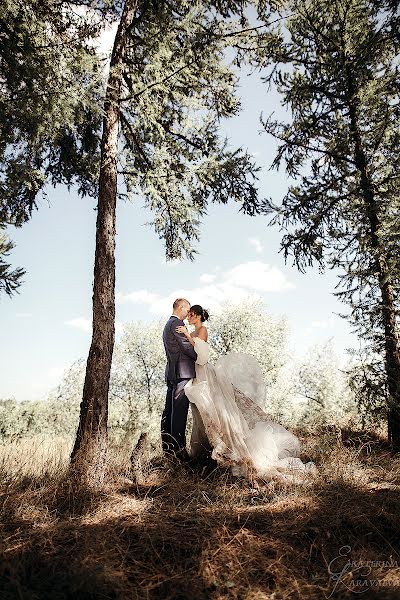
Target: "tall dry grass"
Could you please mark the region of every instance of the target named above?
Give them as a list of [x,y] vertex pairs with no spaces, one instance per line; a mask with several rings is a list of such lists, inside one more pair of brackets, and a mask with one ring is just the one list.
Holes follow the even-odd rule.
[[76,488],[65,476],[72,439],[21,440],[0,447],[0,510],[2,529],[0,580],[1,600],[22,599],[204,599],[353,598],[357,592],[369,598],[396,599],[400,597],[400,458],[391,454],[379,432],[369,435],[336,429],[326,429],[303,434],[304,459],[316,462],[320,475],[308,486],[270,484],[258,487],[252,482],[232,477],[229,471],[209,465],[184,464],[166,460],[155,452],[143,452],[139,472],[132,472],[130,460],[131,444],[111,447],[107,480],[104,488],[96,492]]
[[18,439],[4,441],[0,443],[0,476],[2,481],[9,481],[20,482],[23,478],[41,479],[58,477],[66,469],[73,442],[72,436],[61,436],[38,435],[30,437],[23,437]]

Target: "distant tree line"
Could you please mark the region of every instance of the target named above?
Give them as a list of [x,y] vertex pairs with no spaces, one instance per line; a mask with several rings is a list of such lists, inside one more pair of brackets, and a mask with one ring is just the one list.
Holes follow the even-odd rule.
[[[227,352],[243,352],[254,356],[262,368],[266,391],[262,408],[286,425],[313,427],[323,424],[358,423],[360,409],[349,386],[347,373],[339,369],[338,361],[330,343],[308,349],[308,354],[296,361],[291,357],[288,346],[288,325],[286,319],[270,315],[261,302],[247,301],[239,305],[227,306],[221,316],[213,316],[209,325],[212,363]],[[120,340],[116,345],[110,379],[110,433],[115,440],[128,438],[132,441],[143,432],[147,432],[152,443],[157,446],[160,435],[160,417],[165,399],[165,354],[162,342],[163,321],[149,323],[140,322],[127,324]],[[84,383],[85,361],[79,358],[65,373],[62,380],[45,401],[19,402],[9,399],[0,401],[0,438],[5,439],[47,433],[51,435],[65,434],[73,437]],[[236,326],[229,329],[228,324],[239,324],[242,335],[236,335]]]

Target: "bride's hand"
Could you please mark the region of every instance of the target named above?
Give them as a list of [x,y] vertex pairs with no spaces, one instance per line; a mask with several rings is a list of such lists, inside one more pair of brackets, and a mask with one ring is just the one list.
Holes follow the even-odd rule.
[[194,348],[195,344],[194,340],[185,326],[179,326],[177,327],[176,328],[176,332],[185,335],[187,339]]
[[181,333],[185,335],[187,337],[191,336],[190,335],[186,327],[184,326],[180,326],[176,327],[176,333]]

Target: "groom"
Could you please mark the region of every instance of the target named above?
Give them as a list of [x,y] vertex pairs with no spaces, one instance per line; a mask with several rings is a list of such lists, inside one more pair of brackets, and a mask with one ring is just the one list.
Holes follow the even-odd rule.
[[190,304],[186,299],[180,298],[173,303],[173,313],[166,324],[163,333],[163,339],[167,360],[165,375],[167,390],[166,401],[161,421],[161,430],[162,446],[164,453],[175,453],[185,459],[186,447],[185,433],[189,403],[184,391],[184,387],[187,382],[195,377],[195,361],[197,357],[193,347],[184,335],[176,332],[176,327],[184,325],[183,321],[187,316],[190,309]]

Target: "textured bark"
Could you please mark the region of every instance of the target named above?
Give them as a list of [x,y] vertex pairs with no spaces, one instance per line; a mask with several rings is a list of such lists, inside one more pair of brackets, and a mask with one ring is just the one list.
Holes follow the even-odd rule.
[[146,448],[148,444],[148,432],[142,432],[131,454],[130,460],[132,469],[132,474],[137,484],[143,480],[143,469],[145,462],[144,455]]
[[392,280],[385,249],[379,237],[379,229],[380,225],[378,209],[371,180],[368,171],[367,157],[364,151],[357,116],[357,97],[354,88],[349,68],[346,73],[349,93],[348,102],[351,125],[351,132],[354,145],[354,160],[360,175],[361,189],[365,204],[370,228],[370,238],[375,258],[375,266],[381,294],[381,313],[385,339],[385,366],[390,402],[387,415],[388,421],[388,439],[394,451],[400,451],[400,349],[399,334],[397,324]]
[[93,299],[93,329],[91,345],[88,356],[82,402],[80,406],[80,419],[74,447],[71,455],[72,469],[88,484],[93,486],[101,485],[104,477],[108,440],[107,427],[109,382],[115,335],[115,228],[117,181],[117,161],[122,79],[129,29],[132,24],[138,4],[138,0],[126,0],[116,35],[112,52],[105,102],[105,109],[101,147],[101,158],[96,236]]

